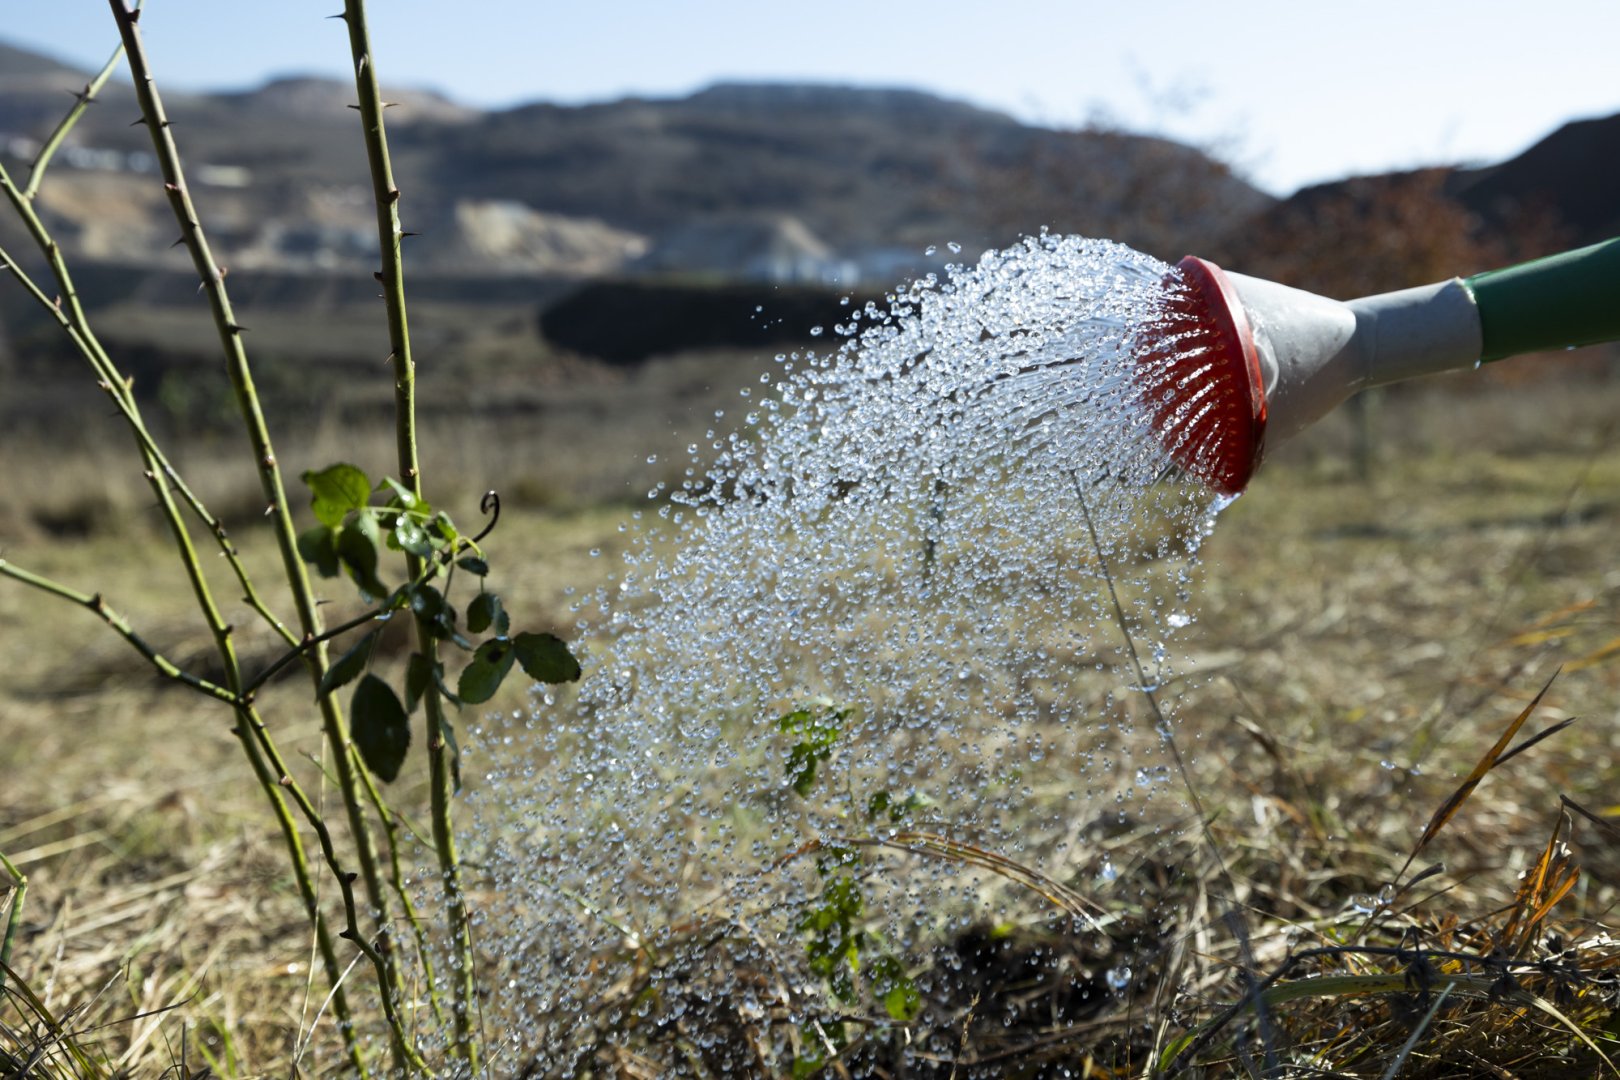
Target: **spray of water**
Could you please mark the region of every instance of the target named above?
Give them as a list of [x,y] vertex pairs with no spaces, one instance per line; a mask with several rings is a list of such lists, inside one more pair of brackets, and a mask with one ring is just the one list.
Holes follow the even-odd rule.
[[[560,1070],[617,963],[667,968],[684,1001],[726,996],[734,1009],[786,1008],[837,987],[817,963],[806,912],[822,911],[840,859],[860,886],[869,974],[878,948],[908,970],[935,943],[971,924],[1014,917],[1041,902],[957,860],[904,856],[858,844],[924,832],[1006,855],[1060,882],[1093,868],[1081,891],[1112,882],[1098,871],[1096,838],[1141,812],[1171,778],[1141,692],[1170,682],[1174,633],[1192,621],[1189,573],[1214,511],[1209,496],[1166,479],[1169,463],[1144,409],[1139,336],[1163,314],[1169,267],[1117,244],[1044,235],[895,293],[887,307],[847,308],[832,352],[785,355],[775,376],[745,391],[741,416],[718,418],[677,491],[652,490],[628,552],[577,610],[587,678],[573,696],[540,698],[526,723],[485,732],[471,844],[492,885],[478,901],[483,950],[502,959],[503,1011],[518,1020],[512,1039]],[[1144,673],[1129,660],[1108,584],[1117,591]],[[725,975],[744,952],[771,978]],[[701,950],[727,938],[726,962]]]

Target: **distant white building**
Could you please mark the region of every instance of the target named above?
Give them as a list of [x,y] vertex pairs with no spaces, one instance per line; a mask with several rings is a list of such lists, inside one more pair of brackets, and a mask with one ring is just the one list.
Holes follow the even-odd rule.
[[801,220],[786,214],[753,218],[729,218],[698,221],[682,225],[658,238],[648,253],[630,265],[631,271],[650,274],[685,274],[784,284],[852,284],[860,278],[859,265],[853,260],[838,255],[810,231]]

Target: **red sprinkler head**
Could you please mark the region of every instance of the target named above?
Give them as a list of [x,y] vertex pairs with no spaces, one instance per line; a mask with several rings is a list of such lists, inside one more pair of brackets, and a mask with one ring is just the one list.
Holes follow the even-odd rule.
[[1178,263],[1182,286],[1167,278],[1173,296],[1165,314],[1149,329],[1137,363],[1144,400],[1151,412],[1154,430],[1167,452],[1180,467],[1221,494],[1234,495],[1245,489],[1261,457],[1267,418],[1267,405],[1259,358],[1249,320],[1232,282],[1217,265],[1189,254]]

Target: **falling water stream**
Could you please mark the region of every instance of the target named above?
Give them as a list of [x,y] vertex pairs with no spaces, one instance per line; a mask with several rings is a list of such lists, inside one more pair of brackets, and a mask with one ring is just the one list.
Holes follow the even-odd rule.
[[[639,961],[669,969],[665,1009],[677,982],[693,1000],[725,996],[740,1010],[783,1008],[841,989],[814,968],[806,921],[845,864],[861,888],[867,978],[881,952],[911,970],[955,931],[1043,911],[1042,898],[962,860],[915,854],[874,842],[927,834],[995,853],[1085,892],[1098,875],[1094,838],[1180,796],[1145,689],[1174,706],[1178,632],[1196,618],[1190,593],[1197,548],[1220,506],[1207,492],[1176,480],[1142,404],[1141,334],[1163,315],[1168,266],[1110,242],[1043,235],[895,292],[887,307],[846,305],[828,351],[788,355],[693,447],[685,483],[653,492],[628,524],[628,550],[575,605],[585,680],[568,694],[538,696],[526,720],[489,725],[470,761],[478,774],[468,856],[493,882],[478,898],[480,950],[501,960],[501,1011],[521,1019],[511,1041],[559,1071],[611,983]],[[746,951],[770,979],[727,974]],[[698,951],[726,936],[726,963]]]

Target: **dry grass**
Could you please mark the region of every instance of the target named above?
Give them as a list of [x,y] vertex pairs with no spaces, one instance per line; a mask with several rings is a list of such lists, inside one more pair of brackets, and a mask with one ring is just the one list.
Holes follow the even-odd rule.
[[[1106,934],[1083,933],[1062,913],[964,932],[914,971],[925,1007],[913,1024],[867,1023],[826,1074],[940,1076],[1142,1075],[1171,1058],[1188,1075],[1427,1077],[1608,1075],[1598,1050],[1614,1058],[1612,909],[1620,868],[1612,827],[1620,631],[1612,537],[1620,511],[1620,456],[1607,428],[1620,388],[1592,383],[1393,395],[1382,408],[1383,461],[1366,484],[1347,465],[1342,419],[1279,455],[1208,541],[1192,672],[1179,689],[1180,738],[1224,871],[1195,831],[1138,822],[1094,835],[1098,864],[1062,883],[1110,912]],[[40,1075],[83,1075],[71,1045],[106,1074],[156,1075],[181,1063],[235,1076],[285,1075],[321,1004],[310,978],[310,940],[260,804],[218,712],[156,681],[102,626],[15,588],[0,589],[0,846],[31,879],[13,965],[33,1000],[13,990],[0,1008],[0,1055],[53,1047]],[[532,623],[564,619],[564,588],[597,573],[588,549],[615,541],[620,512],[602,501],[640,497],[669,459],[727,398],[722,357],[586,382],[568,393],[577,410],[512,411],[471,428],[446,422],[435,435],[466,521],[483,486],[521,493],[495,538],[506,594]],[[633,953],[601,958],[599,1026],[579,1025],[582,1071],[615,1076],[786,1072],[806,1014],[838,1015],[803,987],[777,988],[757,963],[744,918],[709,925],[659,963]],[[99,588],[166,652],[189,661],[206,655],[176,582],[142,567],[156,548],[132,485],[95,454],[44,459],[7,444],[6,557],[76,585]],[[1377,903],[1446,799],[1558,667],[1563,670],[1516,740],[1570,715],[1578,722],[1490,772],[1418,857],[1387,905]],[[332,421],[286,452],[296,469],[338,458],[387,461],[386,434],[342,430]],[[269,713],[294,717],[280,740],[313,781],[321,743],[295,681],[270,687]],[[722,971],[768,990],[762,1012],[702,998],[702,978]],[[341,1071],[331,1031],[319,1025],[299,1064],[308,1076]],[[227,499],[238,481],[213,468],[217,449],[190,447],[204,493]],[[691,1001],[665,990],[651,1010],[628,1007],[685,965]],[[866,860],[876,879],[898,860],[943,857],[885,851]],[[1120,868],[1117,889],[1094,887],[1103,857]],[[249,540],[256,510],[244,496],[232,514]],[[1102,976],[1127,963],[1135,975],[1122,994]],[[245,637],[247,654],[267,661],[274,642]],[[1566,812],[1563,796],[1598,818]]]

